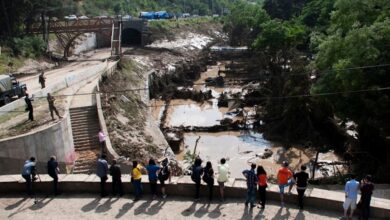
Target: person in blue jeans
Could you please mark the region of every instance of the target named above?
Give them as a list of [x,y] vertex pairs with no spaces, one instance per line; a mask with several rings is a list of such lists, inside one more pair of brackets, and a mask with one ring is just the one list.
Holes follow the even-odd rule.
[[131,174],[131,181],[134,187],[135,198],[134,201],[138,201],[142,195],[143,192],[141,183],[142,175],[142,170],[144,169],[137,161],[133,161],[133,166]]
[[155,199],[157,196],[157,182],[158,178],[157,177],[157,173],[160,169],[161,168],[157,165],[156,164],[155,160],[151,158],[149,161],[148,166],[147,164],[146,168],[148,175],[150,186],[151,187],[152,199]]
[[27,194],[31,197],[33,193],[32,188],[32,181],[33,183],[36,179],[35,174],[36,176],[36,170],[35,165],[36,167],[35,158],[36,157],[31,157],[29,160],[25,161],[22,172],[22,176],[26,181]]
[[246,178],[247,186],[247,195],[245,205],[247,207],[249,202],[251,206],[249,207],[251,208],[255,207],[256,194],[258,178],[256,175],[255,168],[256,170],[256,164],[252,163],[251,165],[251,169],[249,170],[245,170],[242,172],[245,178]]

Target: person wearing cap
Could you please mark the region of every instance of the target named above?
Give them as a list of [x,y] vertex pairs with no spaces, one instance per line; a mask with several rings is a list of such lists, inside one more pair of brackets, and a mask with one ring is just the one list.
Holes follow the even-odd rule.
[[277,179],[279,187],[280,193],[281,205],[283,208],[284,204],[284,188],[288,186],[290,187],[289,189],[289,193],[291,193],[291,187],[294,183],[292,179],[293,175],[293,174],[289,168],[288,167],[289,165],[287,161],[283,161],[282,167],[280,168],[279,169],[277,175]]

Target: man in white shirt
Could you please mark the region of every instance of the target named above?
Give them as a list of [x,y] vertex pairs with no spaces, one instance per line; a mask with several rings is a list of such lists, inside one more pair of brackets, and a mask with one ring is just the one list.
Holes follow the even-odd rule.
[[220,164],[218,166],[218,174],[217,181],[219,185],[220,193],[222,202],[224,199],[224,185],[226,181],[227,183],[229,176],[229,167],[227,163],[226,165],[226,160],[227,159],[223,158],[220,160]]

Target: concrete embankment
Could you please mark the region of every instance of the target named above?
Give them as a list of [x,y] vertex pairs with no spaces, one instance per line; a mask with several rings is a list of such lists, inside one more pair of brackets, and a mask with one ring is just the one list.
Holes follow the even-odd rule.
[[[74,147],[70,118],[68,112],[69,107],[68,105],[61,121],[51,126],[42,128],[22,135],[0,140],[0,173],[5,174],[11,174],[20,173],[22,167],[25,160],[32,156],[36,157],[37,161],[45,161],[41,163],[38,162],[37,166],[39,171],[45,171],[46,162],[51,155],[56,155],[61,169],[63,173],[66,173],[66,165],[73,165],[76,158]],[[76,93],[81,88],[87,84],[89,80],[105,72],[111,72],[116,68],[116,63],[110,65],[106,62],[84,71],[67,76],[64,80],[56,84],[51,85],[44,89],[35,93],[36,96],[43,96],[48,92],[57,91],[66,88],[68,94],[72,94]],[[2,106],[9,108],[17,107],[17,105],[24,105],[24,99],[20,99],[10,104],[14,106]],[[73,98],[72,96],[67,96],[67,103],[70,104]]]
[[[306,206],[320,210],[335,211],[342,213],[342,204],[344,200],[344,193],[337,192],[313,188],[309,188],[306,192],[305,202]],[[60,175],[60,190],[64,193],[96,193],[97,197],[100,190],[100,179],[95,175],[78,174],[80,175]],[[189,176],[183,176],[181,177],[173,177],[171,183],[167,184],[167,192],[169,195],[184,196],[192,198],[194,194],[195,187]],[[24,181],[20,175],[4,175],[0,177],[0,193],[23,193],[25,189]],[[246,193],[246,182],[242,179],[230,179],[226,186],[225,193],[227,198],[241,198],[244,200]],[[387,219],[390,214],[390,200],[373,198],[371,204],[372,217]],[[34,186],[37,192],[44,193],[50,193],[52,189],[51,184],[51,178],[47,175],[40,175],[41,182],[36,182]],[[279,201],[278,185],[270,185],[267,191],[267,200]],[[123,186],[126,194],[133,192],[133,188],[130,183],[130,175],[122,175]],[[297,204],[297,196],[294,189],[293,194],[285,196],[286,202],[292,204]],[[149,194],[149,185],[147,176],[142,176],[144,191]],[[201,185],[201,197],[207,197],[207,186]],[[214,194],[217,198],[219,194],[217,183],[214,187]],[[107,190],[111,189],[111,177],[107,184]]]

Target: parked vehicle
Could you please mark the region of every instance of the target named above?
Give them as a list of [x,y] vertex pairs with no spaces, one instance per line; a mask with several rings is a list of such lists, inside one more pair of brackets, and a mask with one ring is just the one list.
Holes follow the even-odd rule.
[[69,20],[77,20],[78,19],[76,15],[68,15],[70,16],[65,16],[64,19]]
[[154,19],[170,19],[174,17],[174,15],[165,11],[159,11],[157,12],[140,12],[139,18],[144,19],[149,19],[147,20]]
[[24,96],[27,89],[26,84],[20,84],[16,79],[16,78],[10,75],[0,75],[0,105],[4,105],[12,101],[15,97],[19,97],[19,98]]
[[122,15],[122,20],[131,20],[132,18],[132,16],[130,15],[124,15],[123,17]]
[[83,15],[78,17],[80,18],[78,19],[83,19],[81,20],[85,19],[89,19],[87,16]]

